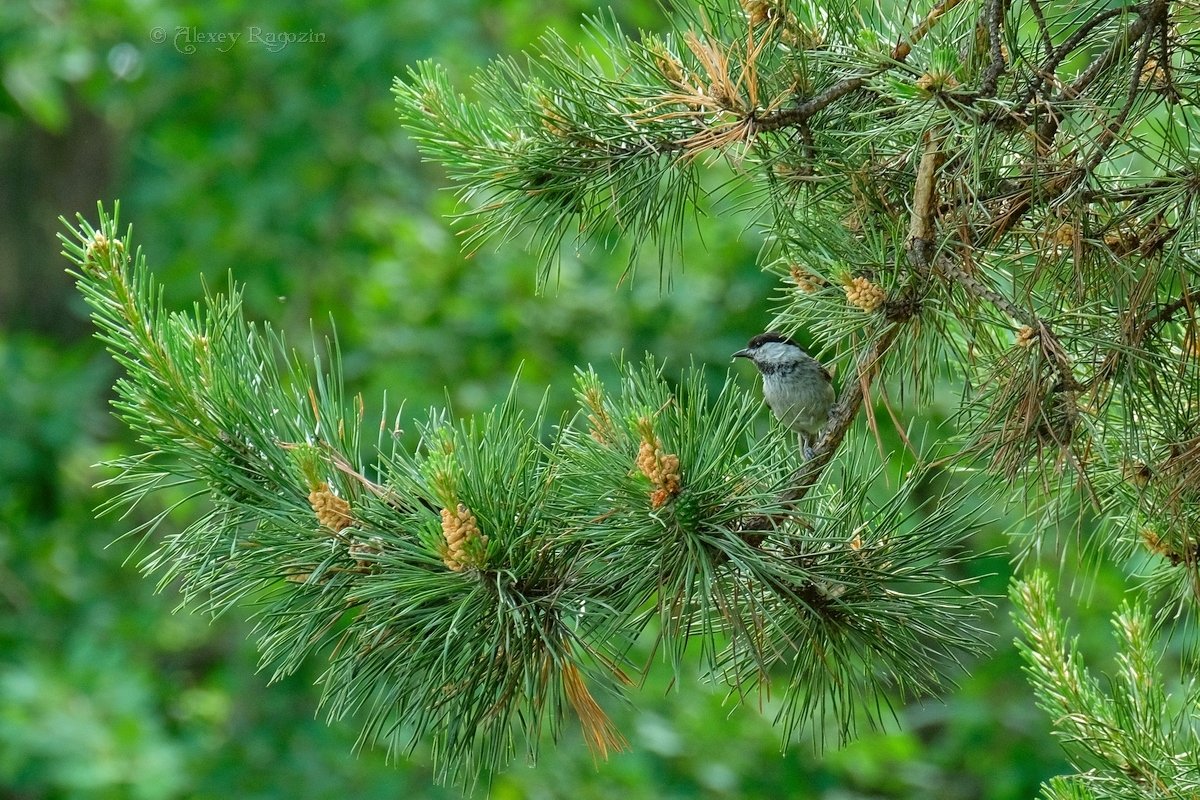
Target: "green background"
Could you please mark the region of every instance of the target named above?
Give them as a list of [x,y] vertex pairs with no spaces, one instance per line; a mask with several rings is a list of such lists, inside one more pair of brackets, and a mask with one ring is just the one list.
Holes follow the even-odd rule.
[[[567,408],[574,365],[591,363],[610,375],[615,356],[650,351],[678,366],[692,359],[724,371],[730,353],[769,321],[774,280],[754,264],[761,237],[732,201],[703,215],[666,271],[644,256],[626,276],[627,252],[569,248],[541,294],[533,258],[516,242],[464,255],[449,216],[457,206],[443,173],[420,159],[395,118],[389,83],[418,59],[435,58],[461,79],[493,55],[517,53],[549,26],[575,38],[591,2],[462,0],[314,3],[301,12],[287,2],[15,2],[0,4],[0,567],[0,798],[193,798],[456,797],[459,792],[433,786],[427,752],[388,765],[382,752],[355,752],[356,726],[314,718],[320,663],[273,685],[257,665],[248,613],[237,608],[215,621],[177,609],[178,596],[136,569],[148,547],[119,535],[160,509],[142,508],[126,521],[92,514],[107,496],[99,463],[131,450],[128,434],[106,414],[116,367],[95,341],[55,240],[59,214],[94,216],[96,201],[118,199],[176,309],[234,277],[246,286],[248,316],[275,321],[300,346],[338,331],[349,385],[376,413],[404,402],[406,418],[448,398],[459,415],[484,409],[503,398],[519,368],[522,398]],[[1004,602],[990,622],[998,649],[972,666],[956,691],[900,709],[900,727],[821,754],[806,740],[783,751],[768,708],[735,707],[695,682],[673,686],[657,672],[627,707],[609,709],[633,748],[596,766],[574,731],[532,768],[515,764],[491,786],[495,798],[874,797],[1025,798],[1066,765],[1021,675]],[[1100,577],[1086,609],[1074,609],[1088,652],[1104,652],[1108,610],[1119,592]],[[1011,569],[997,525],[978,540],[984,588],[1003,595]],[[652,2],[615,2],[615,17],[630,29],[664,27],[663,15]],[[918,409],[926,422],[942,421],[958,397],[952,392],[943,407]],[[311,33],[317,41],[267,45],[271,34]],[[170,516],[158,536],[187,524],[186,508]],[[241,34],[235,42],[200,41],[222,33]]]

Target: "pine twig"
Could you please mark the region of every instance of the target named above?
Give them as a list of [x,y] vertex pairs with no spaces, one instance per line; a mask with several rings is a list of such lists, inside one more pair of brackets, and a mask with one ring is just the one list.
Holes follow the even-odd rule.
[[1138,341],[1142,341],[1155,326],[1171,320],[1175,313],[1184,308],[1190,308],[1200,301],[1200,289],[1194,289],[1184,293],[1183,296],[1165,305],[1151,317],[1142,323],[1136,336]]
[[814,457],[796,472],[795,486],[784,495],[785,500],[792,503],[797,502],[810,491],[838,449],[862,405],[871,385],[879,373],[885,355],[903,326],[903,320],[891,323],[870,346],[861,352],[856,362],[855,379],[849,381],[831,411],[828,425],[814,447]]
[[891,62],[862,74],[845,78],[814,97],[795,107],[780,110],[755,118],[755,132],[768,132],[805,123],[821,111],[846,96],[858,91],[872,79],[905,62],[913,47],[928,34],[942,17],[961,2],[961,0],[942,0],[911,33],[894,47],[890,54]]
[[[1038,128],[1037,137],[1040,146],[1047,151],[1051,141],[1056,137],[1063,115],[1058,112],[1057,106],[1063,102],[1079,99],[1090,85],[1106,71],[1119,62],[1121,54],[1125,52],[1153,26],[1166,17],[1169,0],[1152,0],[1139,10],[1137,20],[1132,23],[1121,38],[1111,43],[1109,47],[1083,70],[1072,84],[1064,88],[1055,99],[1047,102],[1050,112],[1046,121]],[[1077,170],[1076,177],[1083,177]]]
[[1029,0],[1029,6],[1035,18],[1041,40],[1048,58],[1053,56],[1055,49],[1053,42],[1050,36],[1046,19],[1044,13],[1038,0]]
[[[1139,90],[1142,80],[1142,74],[1148,58],[1151,45],[1157,34],[1157,29],[1163,22],[1156,20],[1155,27],[1150,29],[1143,35],[1137,57],[1131,71],[1131,75],[1125,102],[1113,120],[1104,126],[1086,163],[1085,170],[1092,171],[1098,166],[1111,146],[1115,143],[1139,96]],[[1165,5],[1163,11],[1165,21]]]
[[906,244],[910,261],[919,271],[928,272],[931,262],[931,253],[934,242],[934,216],[937,205],[936,188],[936,174],[946,159],[942,147],[944,132],[931,130],[925,133],[925,148],[918,166],[914,190],[908,237]]
[[978,94],[980,98],[990,97],[995,94],[1000,77],[1006,69],[1006,64],[1001,40],[1004,17],[1008,6],[1008,0],[990,0],[987,9],[987,22],[986,29],[988,34],[990,57],[990,62],[985,70]]
[[[1163,306],[1153,315],[1142,321],[1126,334],[1126,344],[1133,348],[1139,347],[1155,327],[1171,320],[1178,311],[1184,308],[1192,309],[1200,299],[1200,288],[1187,291],[1179,298]],[[1093,389],[1114,376],[1124,355],[1123,351],[1116,349],[1108,353],[1104,361],[1087,384],[1087,388]]]
[[1054,76],[1060,64],[1093,33],[1095,29],[1112,19],[1123,14],[1134,13],[1137,9],[1132,6],[1118,6],[1099,13],[1080,25],[1063,43],[1049,53],[1045,62],[1038,66],[1033,77],[1017,102],[1013,111],[1014,116],[1023,116],[1028,105],[1048,79]]

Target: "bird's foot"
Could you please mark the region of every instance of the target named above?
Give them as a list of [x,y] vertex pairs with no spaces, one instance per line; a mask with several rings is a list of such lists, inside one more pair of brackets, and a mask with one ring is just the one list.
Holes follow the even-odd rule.
[[800,434],[799,437],[799,443],[804,460],[811,460],[814,456],[814,451],[807,436]]

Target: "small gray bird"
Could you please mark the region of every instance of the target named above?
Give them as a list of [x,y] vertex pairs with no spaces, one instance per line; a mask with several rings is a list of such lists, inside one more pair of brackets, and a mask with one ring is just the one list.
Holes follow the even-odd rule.
[[810,356],[791,339],[777,332],[765,332],[751,339],[746,348],[733,353],[733,358],[744,357],[753,362],[762,375],[764,399],[776,418],[785,426],[798,433],[803,454],[806,459],[813,458],[812,442],[827,422],[830,410],[835,400],[835,393],[830,372],[818,361]]

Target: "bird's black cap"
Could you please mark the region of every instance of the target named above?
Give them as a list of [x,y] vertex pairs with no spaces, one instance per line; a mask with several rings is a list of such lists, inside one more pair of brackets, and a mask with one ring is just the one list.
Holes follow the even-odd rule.
[[789,337],[778,332],[774,331],[767,331],[752,338],[747,345],[747,349],[753,349],[767,343],[774,342],[783,343],[798,347],[797,343]]
[[775,342],[782,343],[798,347],[798,345],[790,338],[780,333],[773,331],[768,331],[753,337],[749,342],[746,348],[735,352],[732,357],[735,359],[740,357],[753,359],[755,350],[759,347],[764,344]]

